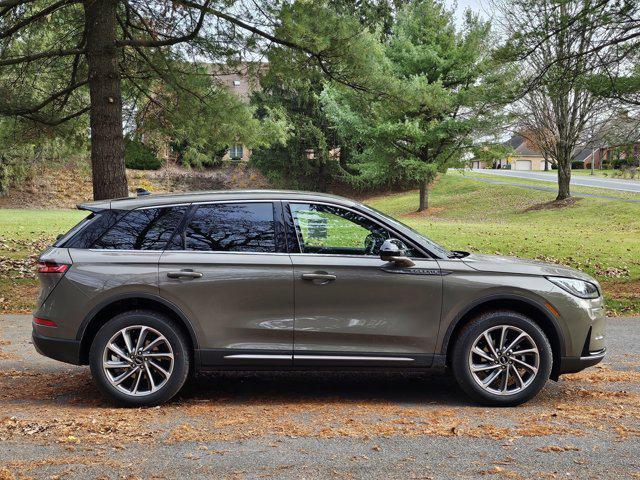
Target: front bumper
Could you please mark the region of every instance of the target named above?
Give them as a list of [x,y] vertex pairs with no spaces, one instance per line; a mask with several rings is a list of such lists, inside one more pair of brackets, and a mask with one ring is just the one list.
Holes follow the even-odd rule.
[[587,355],[578,357],[561,357],[560,374],[575,373],[601,362],[606,354],[606,349],[603,349],[597,352],[591,352]]
[[80,364],[80,341],[55,338],[48,337],[40,335],[37,332],[33,331],[32,336],[33,345],[40,354],[62,362],[78,365]]

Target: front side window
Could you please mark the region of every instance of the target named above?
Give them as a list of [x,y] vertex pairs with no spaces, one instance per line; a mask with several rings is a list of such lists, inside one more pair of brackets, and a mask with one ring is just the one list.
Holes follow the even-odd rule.
[[357,255],[378,255],[383,242],[391,236],[388,230],[358,213],[330,205],[299,203],[293,203],[289,205],[295,227],[298,242],[301,253]]
[[133,210],[127,213],[113,226],[93,244],[92,248],[127,250],[163,250],[179,224],[186,210],[186,207],[166,207],[162,208],[154,208]]
[[186,250],[225,252],[262,252],[271,253],[276,252],[274,212],[272,203],[223,203],[199,206],[185,228],[183,243]]

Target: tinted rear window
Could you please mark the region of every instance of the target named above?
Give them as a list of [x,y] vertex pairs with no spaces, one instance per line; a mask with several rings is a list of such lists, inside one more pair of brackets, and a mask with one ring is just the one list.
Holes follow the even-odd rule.
[[275,232],[273,203],[225,203],[199,206],[194,213],[185,230],[184,237],[184,247],[188,250],[230,252],[276,252]]
[[164,249],[168,241],[172,237],[186,210],[186,207],[165,207],[134,210],[127,213],[116,222],[104,235],[94,242],[91,248],[127,250],[160,250]]
[[103,235],[105,231],[112,227],[126,212],[115,210],[103,210],[96,213],[92,213],[77,225],[55,244],[55,246],[62,246],[68,248],[90,248],[98,238]]

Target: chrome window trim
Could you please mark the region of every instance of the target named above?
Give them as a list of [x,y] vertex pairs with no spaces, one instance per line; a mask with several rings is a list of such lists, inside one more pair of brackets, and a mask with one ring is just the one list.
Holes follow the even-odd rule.
[[[380,257],[375,255],[353,255],[331,254],[296,253],[276,252],[249,252],[227,251],[207,251],[185,250],[158,250],[104,249],[79,249],[95,252],[113,252],[136,253],[153,253],[157,254],[168,253],[188,253],[207,254],[230,255],[267,255],[290,256],[302,256],[323,257],[351,258],[358,259],[375,259],[380,260]],[[432,258],[418,257],[413,257],[411,258],[420,261],[435,261],[436,259]]]
[[91,248],[87,249],[77,249],[80,250],[87,250],[93,252],[117,252],[132,253],[136,253],[141,254],[139,253],[157,254],[161,254],[166,250],[146,250],[124,249],[102,249]]
[[225,251],[209,251],[187,250],[164,250],[163,253],[187,253],[191,254],[195,253],[200,254],[205,254],[228,255],[270,255],[289,256],[288,252],[257,252]]
[[[377,218],[372,216],[369,212],[364,212],[352,207],[332,202],[301,199],[288,199],[284,198],[278,199],[267,198],[263,199],[239,199],[209,200],[167,204],[139,207],[132,210],[188,206],[195,206],[234,203],[273,203],[280,202],[288,207],[290,203],[313,204],[319,204],[347,210],[362,216],[392,233],[399,239],[418,251],[424,254],[424,257],[411,257],[412,259],[437,261],[438,257],[413,241],[407,239],[406,235],[399,233],[391,226]],[[281,252],[235,252],[213,251],[179,250],[170,250],[166,249],[161,252],[169,251],[172,252],[191,252],[206,253],[229,254],[258,254],[281,255],[288,254]],[[319,254],[296,252],[289,252],[288,255],[307,255],[337,257],[342,258],[346,257],[361,258],[379,258],[378,256],[362,255]],[[128,250],[108,249],[92,249],[96,251],[117,251],[124,252]],[[145,251],[150,252],[150,250],[129,250],[139,252]],[[278,220],[274,217],[274,223]]]
[[[376,259],[380,260],[380,257],[376,255],[365,255],[343,254],[337,254],[315,253],[290,253],[289,256],[302,256],[323,257],[353,258],[360,259],[365,258]],[[409,257],[412,259],[419,261],[436,261],[436,259],[431,257]]]

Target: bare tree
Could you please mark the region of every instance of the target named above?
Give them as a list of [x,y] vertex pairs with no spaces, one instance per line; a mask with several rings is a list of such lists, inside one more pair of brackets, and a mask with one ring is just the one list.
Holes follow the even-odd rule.
[[512,41],[510,47],[522,61],[523,71],[524,94],[517,107],[523,122],[530,130],[537,133],[536,143],[540,149],[558,168],[558,201],[570,197],[571,161],[583,138],[589,123],[612,103],[595,92],[589,83],[590,79],[604,72],[606,67],[610,71],[619,68],[619,59],[615,45],[602,42],[611,32],[604,30],[600,21],[608,3],[600,0],[570,0],[566,1],[548,0],[508,0],[500,5],[505,21],[504,25]]

